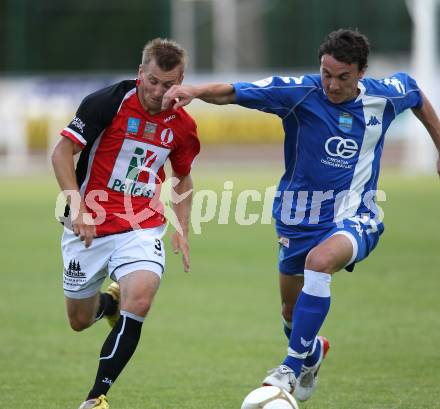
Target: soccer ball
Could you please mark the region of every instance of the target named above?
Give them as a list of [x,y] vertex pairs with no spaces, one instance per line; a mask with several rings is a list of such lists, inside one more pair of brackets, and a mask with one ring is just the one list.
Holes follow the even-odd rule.
[[241,409],[299,409],[297,404],[293,396],[281,388],[273,386],[265,386],[254,390],[247,395],[242,404]]

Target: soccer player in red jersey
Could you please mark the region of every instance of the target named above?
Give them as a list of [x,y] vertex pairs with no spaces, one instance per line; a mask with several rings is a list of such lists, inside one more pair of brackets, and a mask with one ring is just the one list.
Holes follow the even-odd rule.
[[[182,252],[184,270],[189,271],[188,227],[191,204],[192,181],[190,173],[193,161],[200,149],[195,122],[183,109],[162,109],[162,97],[171,86],[181,84],[183,80],[186,54],[182,47],[173,41],[158,38],[146,44],[136,80],[125,80],[90,94],[81,103],[73,120],[61,133],[62,137],[53,150],[52,161],[56,177],[68,203],[63,220],[62,252],[64,265],[63,282],[68,318],[73,330],[82,331],[104,316],[108,319],[112,329],[102,347],[95,383],[80,409],[95,408],[108,409],[106,394],[133,354],[140,338],[142,325],[159,287],[164,268],[165,257],[162,239],[166,222],[162,205],[158,199],[161,185],[165,178],[164,165],[168,158],[171,163],[175,198],[179,198],[173,206],[178,222],[172,240],[174,252]],[[103,294],[99,290],[107,275],[114,281]],[[79,157],[75,166],[74,156],[79,153]]]

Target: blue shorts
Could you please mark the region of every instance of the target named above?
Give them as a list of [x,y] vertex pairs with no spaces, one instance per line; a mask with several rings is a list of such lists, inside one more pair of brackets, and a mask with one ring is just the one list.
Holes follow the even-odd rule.
[[303,275],[306,257],[311,250],[326,239],[336,234],[342,234],[349,238],[353,246],[353,254],[352,258],[345,267],[346,270],[353,271],[355,263],[359,262],[367,257],[377,244],[380,236],[384,230],[383,223],[377,224],[372,219],[364,219],[360,217],[353,217],[342,221],[339,226],[335,226],[328,228],[319,228],[311,230],[294,231],[290,237],[283,236],[279,238],[279,271],[284,274],[289,275]]

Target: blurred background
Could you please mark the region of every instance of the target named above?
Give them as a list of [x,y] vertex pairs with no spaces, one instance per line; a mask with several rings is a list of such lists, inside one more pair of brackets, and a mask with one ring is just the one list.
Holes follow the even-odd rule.
[[[185,82],[256,80],[275,74],[290,76],[318,72],[317,48],[327,33],[341,27],[358,28],[369,37],[372,47],[368,75],[381,78],[402,70],[412,74],[440,112],[438,74],[438,24],[439,6],[437,0],[77,0],[0,0],[0,269],[0,408],[77,409],[96,369],[96,357],[108,330],[104,321],[81,333],[73,333],[66,322],[62,285],[62,267],[59,239],[62,228],[53,215],[58,189],[48,158],[61,129],[69,123],[84,95],[124,78],[135,78],[144,43],[155,37],[171,37],[187,48],[190,59]],[[166,238],[167,266],[164,281],[134,359],[111,393],[111,407],[125,409],[238,409],[243,398],[284,355],[285,342],[281,324],[277,278],[277,241],[273,227],[262,219],[251,226],[236,223],[239,193],[253,188],[264,197],[268,187],[276,185],[283,168],[281,123],[276,116],[234,106],[217,107],[197,101],[188,107],[198,124],[202,147],[194,173],[196,194],[214,191],[216,199],[232,192],[230,217],[226,225],[219,209],[202,228],[202,235],[191,232],[191,274],[183,274],[180,256],[173,255]],[[431,409],[439,407],[440,357],[436,340],[440,339],[439,308],[439,180],[435,170],[435,150],[427,133],[408,111],[397,118],[388,133],[382,163],[384,169],[378,187],[386,192],[387,201],[383,205],[387,230],[373,255],[357,266],[354,274],[339,273],[332,285],[332,311],[322,331],[333,343],[328,361],[321,370],[320,390],[307,405],[307,409]],[[261,214],[265,204],[250,199],[248,213]]]
[[[437,0],[366,0],[362,1],[344,0],[329,2],[325,0],[166,0],[156,1],[134,0],[59,1],[53,0],[0,0],[0,7],[0,142],[0,169],[4,175],[48,171],[48,155],[62,128],[68,123],[81,99],[92,91],[121,79],[135,77],[143,46],[148,40],[159,36],[174,38],[188,50],[189,60],[186,82],[256,80],[273,74],[292,75],[318,71],[317,48],[327,33],[340,27],[358,28],[369,37],[372,47],[368,76],[385,77],[401,70],[414,74],[422,88],[439,108],[437,69],[439,33],[436,29],[439,9]],[[269,158],[280,159],[281,125],[276,117],[235,107],[216,108],[202,103],[196,103],[188,108],[196,118],[206,154],[201,160],[212,160],[222,152],[218,144],[246,145],[241,149],[234,149],[234,160],[250,152]],[[408,112],[398,118],[390,130],[382,165],[412,172],[432,172],[435,158],[433,146],[426,134]],[[215,144],[214,154],[210,147]]]

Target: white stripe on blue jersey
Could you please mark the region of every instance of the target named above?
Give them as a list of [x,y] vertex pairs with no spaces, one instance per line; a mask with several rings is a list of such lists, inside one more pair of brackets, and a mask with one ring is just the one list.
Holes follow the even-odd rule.
[[285,172],[280,181],[273,207],[273,213],[279,234],[287,236],[294,231],[319,227],[329,227],[344,218],[362,214],[375,219],[375,206],[371,204],[371,192],[376,190],[385,133],[394,118],[405,109],[421,107],[422,99],[416,82],[405,73],[396,73],[392,77],[381,80],[366,78],[359,82],[360,93],[357,98],[340,104],[333,104],[325,95],[319,75],[307,75],[299,77],[272,77],[252,83],[234,83],[237,104],[275,114],[282,119],[285,136],[284,146]]
[[387,100],[380,97],[371,97],[365,94],[365,87],[361,84],[364,90],[361,90],[361,99],[363,104],[363,108],[365,123],[367,124],[372,116],[376,117],[378,124],[375,126],[366,126],[362,145],[359,153],[359,157],[355,167],[350,186],[348,190],[348,201],[341,199],[341,205],[335,209],[335,222],[339,222],[346,218],[354,216],[361,205],[362,197],[366,184],[371,178],[373,170],[373,161],[375,157],[375,149],[379,142],[382,135],[382,130],[383,118]]

